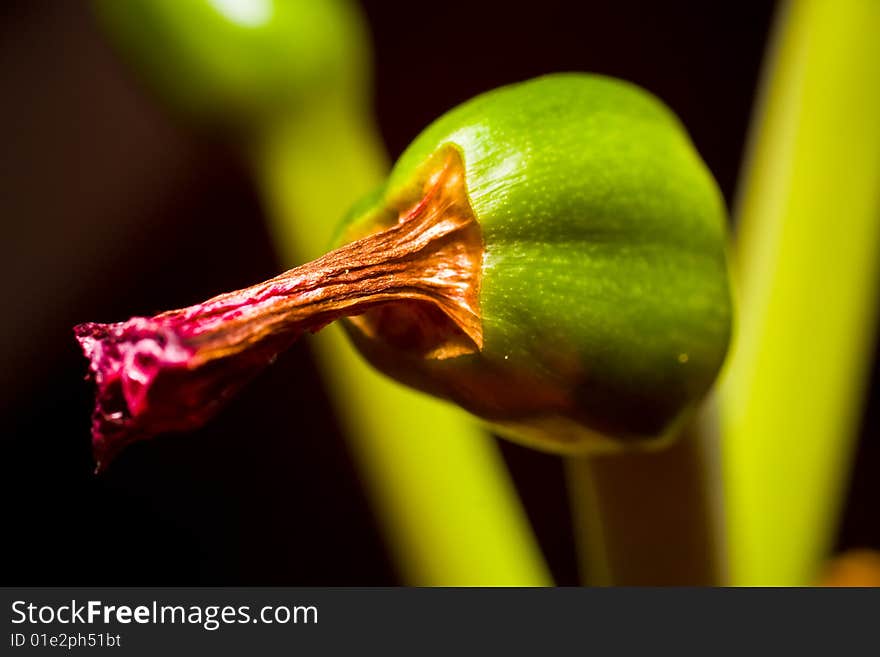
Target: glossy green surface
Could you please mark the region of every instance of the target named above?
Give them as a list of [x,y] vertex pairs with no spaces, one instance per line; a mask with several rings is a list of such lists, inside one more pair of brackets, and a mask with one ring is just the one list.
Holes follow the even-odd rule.
[[98,0],[95,4],[106,30],[150,78],[152,83],[178,110],[193,114],[201,120],[239,128],[252,128],[279,115],[294,112],[304,104],[312,105],[323,96],[335,103],[361,104],[370,80],[369,47],[355,3],[335,0]]
[[488,92],[450,111],[420,134],[397,162],[376,205],[352,216],[353,225],[368,225],[382,208],[407,192],[432,154],[450,143],[460,150],[465,163],[467,192],[482,231],[485,249],[481,298],[485,346],[480,353],[443,360],[420,360],[352,332],[361,349],[379,367],[410,384],[450,398],[515,436],[544,448],[574,452],[593,447],[601,437],[632,441],[663,436],[687,413],[710,387],[724,359],[730,334],[731,311],[725,254],[725,209],[714,180],[674,115],[654,97],[628,83],[586,74],[557,74]]

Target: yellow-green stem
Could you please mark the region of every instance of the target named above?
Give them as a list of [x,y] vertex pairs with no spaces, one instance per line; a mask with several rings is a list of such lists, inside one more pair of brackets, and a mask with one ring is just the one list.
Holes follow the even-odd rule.
[[714,415],[710,408],[687,427],[674,445],[655,452],[613,454],[567,459],[566,464],[581,574],[584,583],[594,585],[651,586],[674,585],[704,586],[725,583],[724,561],[720,553],[722,546],[719,489],[717,482],[717,446]]
[[756,110],[738,205],[739,231],[734,262],[739,278],[739,327],[731,364],[721,393],[732,583],[746,585],[804,585],[812,582],[831,546],[859,415],[875,322],[880,234],[880,3],[876,0],[801,0],[784,6],[768,56],[760,100]]
[[[407,583],[418,585],[550,585],[550,576],[494,441],[473,420],[454,407],[404,387],[376,372],[357,354],[338,326],[330,326],[314,338],[312,343],[330,393],[387,534],[388,543]],[[334,229],[351,204],[383,180],[388,166],[374,130],[353,108],[338,108],[330,104],[321,110],[298,116],[265,130],[253,144],[253,159],[281,252],[291,266],[311,259],[327,250]]]

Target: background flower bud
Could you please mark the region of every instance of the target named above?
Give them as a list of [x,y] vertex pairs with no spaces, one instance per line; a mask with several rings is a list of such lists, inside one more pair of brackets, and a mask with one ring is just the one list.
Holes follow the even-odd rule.
[[370,79],[370,57],[364,26],[355,3],[344,0],[185,0],[126,0],[99,0],[96,4],[100,17],[119,45],[140,66],[167,102],[204,122],[247,129],[273,119],[276,115],[294,112],[317,101],[350,104],[363,102]]

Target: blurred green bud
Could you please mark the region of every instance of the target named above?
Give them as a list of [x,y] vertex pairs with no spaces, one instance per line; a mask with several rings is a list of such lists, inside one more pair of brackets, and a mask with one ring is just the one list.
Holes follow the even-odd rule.
[[99,19],[119,47],[142,69],[167,103],[203,122],[245,129],[270,121],[278,114],[287,114],[317,100],[349,104],[362,102],[368,90],[370,67],[368,42],[362,18],[353,3],[343,0],[95,0]]
[[689,414],[712,385],[727,351],[732,316],[726,260],[726,212],[717,186],[676,117],[656,98],[628,83],[594,75],[558,74],[506,87],[482,95],[448,112],[419,135],[397,162],[385,186],[360,204],[345,222],[338,243],[345,243],[374,233],[417,213],[434,213],[438,226],[451,217],[471,212],[475,227],[456,233],[457,251],[446,249],[431,281],[461,287],[457,312],[414,302],[385,305],[344,321],[357,346],[375,366],[409,385],[451,400],[493,424],[502,433],[546,450],[574,453],[606,446],[661,444]]

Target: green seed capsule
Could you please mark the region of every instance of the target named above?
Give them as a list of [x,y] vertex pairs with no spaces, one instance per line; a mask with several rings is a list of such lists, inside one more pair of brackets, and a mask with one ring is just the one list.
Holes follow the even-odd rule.
[[607,446],[655,444],[673,432],[706,393],[722,365],[730,336],[731,308],[725,252],[726,229],[724,204],[714,181],[676,117],[656,98],[628,83],[594,75],[558,74],[495,90],[453,109],[419,135],[397,162],[385,186],[360,204],[345,222],[339,244],[376,232],[413,212],[433,212],[440,222],[451,213],[471,213],[475,228],[457,234],[456,253],[448,253],[436,263],[438,280],[451,270],[473,269],[457,301],[460,312],[417,301],[375,309],[345,322],[357,346],[374,365],[403,382],[455,402],[493,424],[501,433],[551,451],[575,452]]

